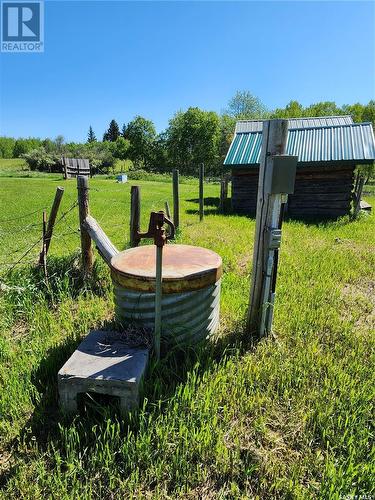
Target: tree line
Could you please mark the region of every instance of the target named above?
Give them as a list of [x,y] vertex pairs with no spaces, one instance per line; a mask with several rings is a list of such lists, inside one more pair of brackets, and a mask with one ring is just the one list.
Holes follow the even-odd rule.
[[121,127],[113,118],[103,135],[102,140],[98,140],[92,126],[89,127],[86,143],[65,143],[61,135],[53,141],[49,139],[16,139],[0,136],[0,157],[6,158],[15,157],[25,157],[32,169],[51,170],[63,154],[78,157],[88,158],[94,167],[105,172],[111,169],[117,160],[130,160],[131,168],[157,172],[167,172],[176,167],[185,175],[197,175],[199,163],[205,163],[206,171],[211,175],[220,175],[223,161],[232,139],[236,120],[243,119],[292,118],[350,114],[355,122],[365,121],[375,123],[375,100],[365,104],[356,103],[351,105],[339,106],[330,101],[316,103],[305,107],[297,101],[291,101],[283,108],[269,110],[261,100],[247,91],[238,91],[228,103],[227,108],[220,114],[213,111],[206,111],[193,106],[184,111],[178,111],[170,120],[166,130],[158,135],[152,121],[139,115]]

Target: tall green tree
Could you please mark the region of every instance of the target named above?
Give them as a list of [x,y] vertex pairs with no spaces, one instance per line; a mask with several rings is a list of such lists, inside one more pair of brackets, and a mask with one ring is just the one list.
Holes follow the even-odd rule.
[[119,136],[115,143],[114,142],[115,146],[113,153],[116,158],[123,160],[128,159],[129,157],[130,141],[126,139],[122,136]]
[[63,152],[64,148],[65,139],[64,136],[60,135],[58,135],[54,140],[54,145],[57,153],[59,154]]
[[3,137],[0,137],[0,158],[10,158],[14,157],[13,153],[16,141],[14,138],[1,136]]
[[333,116],[340,115],[344,114],[342,108],[338,107],[336,103],[332,101],[325,101],[312,104],[304,109],[304,116],[306,117]]
[[287,104],[285,108],[278,108],[271,113],[271,117],[274,118],[299,118],[305,116],[304,113],[304,109],[302,105],[298,101],[292,100]]
[[153,161],[153,149],[156,137],[156,131],[152,121],[140,116],[136,116],[131,122],[129,122],[124,131],[124,138],[131,142],[128,153],[128,156],[137,168],[151,168]]
[[18,158],[34,149],[35,149],[41,146],[42,142],[40,139],[36,138],[26,138],[24,139],[20,138],[15,141],[12,156],[8,156],[11,157]]
[[168,155],[170,160],[174,166],[179,168],[181,173],[188,175],[197,175],[199,164],[203,162],[206,166],[207,171],[211,171],[211,173],[217,173],[219,168],[220,154],[220,142],[221,138],[220,123],[218,115],[214,112],[204,111],[196,107],[191,107],[185,112],[179,112],[170,120],[168,129],[166,130]]
[[236,93],[230,100],[224,114],[226,114],[238,120],[241,119],[260,119],[268,117],[269,113],[266,107],[258,97],[253,95],[247,89],[242,91],[237,91]]
[[222,164],[228,151],[230,145],[233,138],[235,127],[236,119],[228,115],[224,114],[220,116],[220,140],[219,149],[220,163]]
[[373,126],[375,126],[375,100],[370,100],[368,104],[364,105],[359,103],[357,103],[350,105],[345,105],[342,107],[344,114],[350,114],[355,122],[372,122]]
[[97,141],[96,136],[91,125],[90,125],[88,133],[87,143],[92,143]]
[[103,141],[116,142],[117,139],[120,135],[120,131],[119,127],[117,123],[114,119],[112,119],[109,125],[109,126],[108,130],[104,133],[103,137]]

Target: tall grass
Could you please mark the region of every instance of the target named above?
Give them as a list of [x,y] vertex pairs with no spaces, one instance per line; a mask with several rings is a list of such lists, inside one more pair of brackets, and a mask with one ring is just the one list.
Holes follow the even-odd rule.
[[[142,498],[150,496],[157,498],[335,498],[375,494],[375,472],[373,408],[374,392],[374,216],[362,216],[354,223],[345,218],[335,223],[315,224],[287,221],[284,227],[274,326],[274,337],[249,347],[242,334],[242,322],[247,305],[255,220],[243,217],[216,215],[219,186],[207,185],[207,213],[203,223],[197,221],[197,184],[182,184],[182,242],[212,248],[224,258],[220,339],[187,351],[171,352],[158,367],[152,366],[144,391],[144,402],[138,412],[124,416],[109,408],[92,408],[72,419],[61,414],[58,409],[56,373],[89,329],[105,325],[114,313],[108,269],[98,260],[93,280],[83,287],[77,265],[78,236],[74,234],[52,241],[49,265],[50,283],[48,288],[40,271],[20,265],[2,279],[3,289],[0,299],[0,415],[0,481],[3,498]],[[117,246],[125,248],[128,240],[129,186],[99,179],[91,181],[91,209]],[[1,185],[2,219],[49,205],[57,181],[45,179],[4,179]],[[171,185],[142,181],[143,227],[150,209],[162,209],[165,198],[171,200]],[[40,227],[31,228],[31,235],[22,233],[23,221],[12,221],[0,224],[2,232],[21,230],[11,238],[3,236],[0,245],[1,259],[7,259],[14,245],[25,245],[40,234]],[[75,182],[67,182],[61,212],[70,207],[76,196]],[[74,209],[64,220],[64,229],[57,229],[57,236],[77,225],[77,215]]]

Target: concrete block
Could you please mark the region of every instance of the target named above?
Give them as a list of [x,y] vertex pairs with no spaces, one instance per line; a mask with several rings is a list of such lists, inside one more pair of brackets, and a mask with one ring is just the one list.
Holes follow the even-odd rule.
[[141,385],[147,366],[149,353],[147,348],[136,348],[127,346],[122,335],[116,332],[93,330],[88,335],[58,373],[58,386],[60,398],[60,402],[62,409],[68,412],[77,412],[77,395],[84,393],[95,393],[118,397],[120,401],[120,408],[125,411],[138,407]]

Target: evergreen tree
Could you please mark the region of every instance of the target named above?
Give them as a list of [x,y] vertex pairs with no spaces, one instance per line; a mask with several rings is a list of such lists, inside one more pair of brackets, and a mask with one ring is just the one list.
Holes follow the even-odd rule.
[[125,124],[123,124],[121,131],[121,133],[122,137],[126,138],[126,134],[127,128]]
[[117,142],[116,141],[117,139],[120,135],[120,130],[118,125],[116,121],[114,119],[110,122],[108,130],[104,133],[103,137],[103,141]]
[[97,140],[94,132],[91,125],[90,125],[88,133],[88,137],[87,142],[89,143],[96,142]]

